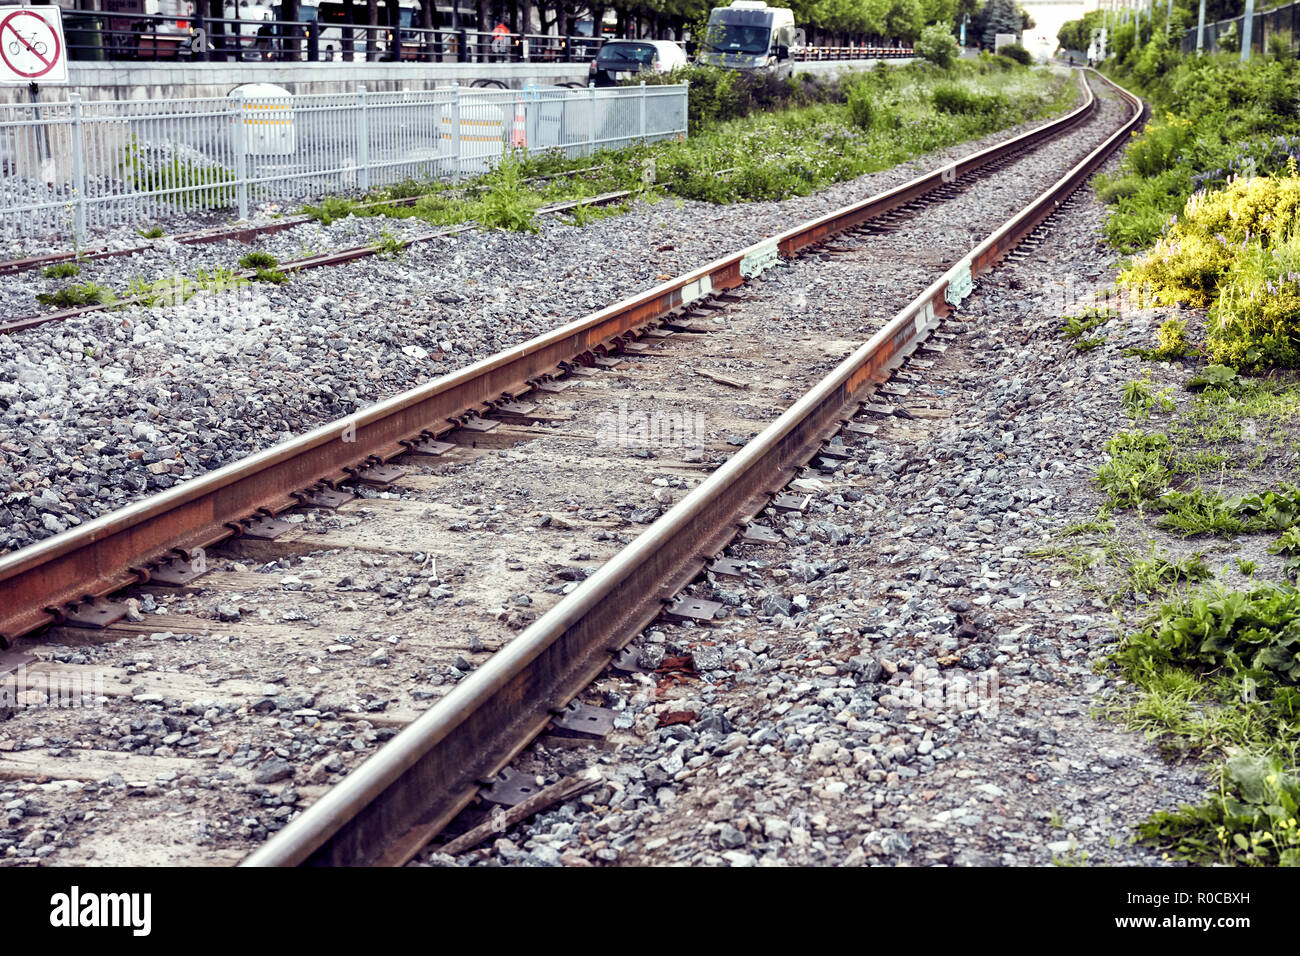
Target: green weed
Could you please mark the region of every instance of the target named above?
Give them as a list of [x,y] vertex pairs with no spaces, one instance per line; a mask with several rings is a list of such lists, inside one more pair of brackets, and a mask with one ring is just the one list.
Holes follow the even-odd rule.
[[113,292],[108,288],[93,282],[88,282],[62,288],[52,293],[39,293],[36,297],[40,303],[61,308],[72,308],[96,305],[108,305],[116,301]]
[[81,265],[76,262],[62,262],[43,267],[41,271],[41,275],[46,278],[60,279],[65,278],[71,278],[79,275],[81,271]]
[[249,252],[239,259],[239,266],[245,269],[275,269],[278,264],[278,260],[275,256],[263,251],[258,250]]

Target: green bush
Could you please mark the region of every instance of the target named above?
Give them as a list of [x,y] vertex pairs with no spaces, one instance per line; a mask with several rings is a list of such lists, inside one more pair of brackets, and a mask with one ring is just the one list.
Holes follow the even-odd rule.
[[875,113],[872,92],[866,85],[860,84],[851,89],[848,96],[847,104],[853,124],[864,131],[871,129]]
[[1186,333],[1186,320],[1170,318],[1161,325],[1157,333],[1155,357],[1170,360],[1184,357],[1188,352],[1190,348]]
[[935,107],[940,112],[952,114],[992,114],[1006,109],[1006,100],[998,93],[977,93],[956,84],[949,83],[938,86],[933,90],[932,97]]
[[1240,52],[1240,38],[1237,31],[1236,24],[1229,24],[1229,28],[1218,36],[1218,46],[1221,51],[1228,53],[1236,53]]
[[1292,36],[1289,31],[1274,31],[1269,34],[1268,41],[1268,51],[1270,56],[1279,61],[1288,61],[1296,59]]
[[1207,323],[1206,347],[1210,358],[1216,363],[1244,371],[1300,367],[1300,281],[1276,276],[1261,282],[1258,276],[1247,275],[1235,279],[1225,288]]
[[933,24],[923,29],[920,37],[914,44],[914,50],[922,58],[947,70],[960,55],[960,48],[956,39],[949,28],[942,24]]
[[1292,167],[1286,176],[1261,176],[1233,181],[1225,189],[1194,195],[1154,248],[1122,274],[1120,282],[1156,303],[1171,305],[1179,303],[1210,307],[1205,348],[1212,362],[1240,370],[1300,367],[1300,177]]
[[1029,66],[1032,62],[1032,56],[1022,45],[1017,43],[1004,46],[998,51],[998,55],[1007,57],[1013,60],[1020,65]]

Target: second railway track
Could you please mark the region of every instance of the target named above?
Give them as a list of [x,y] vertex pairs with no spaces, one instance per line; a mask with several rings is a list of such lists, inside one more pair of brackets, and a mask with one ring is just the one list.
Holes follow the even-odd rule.
[[[636,342],[591,342],[583,365],[441,433],[401,461],[406,474],[372,470],[370,490],[336,508],[297,512],[286,530],[246,524],[241,538],[205,559],[216,570],[177,585],[128,591],[130,618],[96,631],[59,625],[8,650],[7,668],[23,675],[23,693],[38,695],[53,684],[93,688],[97,673],[109,705],[97,710],[20,709],[0,727],[0,791],[18,839],[3,851],[12,860],[233,863],[273,832],[285,831],[252,857],[252,862],[401,862],[422,847],[498,768],[553,719],[562,733],[582,734],[598,712],[552,713],[606,665],[611,649],[633,635],[735,532],[734,520],[752,514],[826,436],[841,407],[874,386],[934,328],[964,263],[977,275],[1038,225],[1091,170],[1081,166],[1010,228],[994,228],[1082,159],[1096,160],[1138,118],[1135,102],[1110,94],[1048,167],[1033,152],[981,178],[946,176],[922,200],[896,203],[893,215],[829,220],[690,279],[685,295],[646,298]],[[0,585],[30,602],[45,587],[39,613],[9,611],[8,632],[26,631],[68,594],[103,592],[122,576],[108,567],[100,583],[56,587],[73,563],[33,584],[31,554],[0,558]],[[839,236],[782,268],[772,253],[789,257],[815,231]],[[377,446],[363,414],[341,424],[361,449]],[[201,520],[170,543],[189,550],[211,533]],[[686,601],[668,608],[676,616],[710,618],[715,610]],[[862,338],[883,327],[896,330],[844,360]],[[741,261],[764,280],[734,288]],[[998,234],[975,258],[963,258],[979,235]],[[356,764],[404,726],[407,731],[360,767]],[[106,538],[138,533],[103,520]],[[57,538],[38,549],[57,562]],[[351,769],[343,784],[327,795],[324,786]]]

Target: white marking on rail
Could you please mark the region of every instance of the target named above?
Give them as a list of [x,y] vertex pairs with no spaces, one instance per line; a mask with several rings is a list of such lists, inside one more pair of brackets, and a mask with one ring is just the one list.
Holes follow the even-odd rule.
[[780,262],[778,242],[773,238],[763,242],[742,258],[739,268],[741,276],[745,278],[750,278],[760,275],[765,271]]
[[700,279],[683,286],[681,290],[681,304],[687,304],[709,295],[713,290],[711,276],[705,276]]
[[944,299],[954,307],[959,305],[963,299],[973,291],[973,279],[970,256],[967,256],[950,271],[950,276]]

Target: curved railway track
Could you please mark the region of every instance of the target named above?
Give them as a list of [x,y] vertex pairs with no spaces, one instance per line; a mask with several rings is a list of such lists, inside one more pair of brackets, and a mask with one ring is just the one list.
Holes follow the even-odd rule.
[[[1056,122],[753,246],[516,348],[0,560],[0,586],[10,596],[0,614],[0,635],[57,645],[65,662],[26,662],[35,683],[92,670],[93,648],[150,634],[172,672],[150,674],[152,659],[112,670],[106,696],[143,708],[137,722],[162,721],[162,744],[146,734],[144,764],[200,790],[218,787],[221,772],[253,791],[290,779],[289,791],[259,796],[272,811],[208,837],[218,843],[276,834],[245,860],[250,865],[402,863],[487,787],[510,789],[496,773],[548,725],[579,736],[608,717],[586,707],[564,709],[636,633],[662,613],[706,619],[711,609],[674,596],[706,567],[729,573],[714,557],[739,533],[761,536],[762,509],[798,507],[797,496],[771,498],[814,455],[831,435],[921,347],[944,348],[930,339],[973,281],[1035,232],[1141,120],[1141,102],[1115,87],[1130,116],[1067,173],[966,254],[938,252],[912,288],[898,288],[895,315],[837,365],[822,347],[828,329],[772,323],[770,295],[783,292],[777,266],[818,249],[825,259],[855,248],[887,261],[889,232],[942,206],[1024,152],[1093,118],[1096,97]],[[707,431],[646,490],[642,469],[628,466],[624,439],[602,443],[596,422],[612,400],[651,396],[681,410],[672,427],[691,432],[688,408],[703,401],[718,407]],[[243,613],[262,622],[248,672],[280,677],[260,682],[201,660],[156,632],[202,629],[202,641],[244,641]],[[536,478],[519,486],[507,446],[529,440],[528,455],[583,482],[580,494]],[[277,723],[284,747],[212,745],[222,727],[259,716]],[[344,740],[358,756],[396,735],[327,792],[335,762],[326,755],[297,783],[292,766]],[[76,779],[77,753],[28,760],[19,752],[0,755],[0,779],[33,774],[37,763]],[[103,599],[132,583],[178,612],[131,622],[138,608]],[[330,685],[333,661],[358,661],[363,642],[373,671],[346,665],[354,686],[342,702],[336,684],[303,693],[314,677]],[[398,455],[424,456],[423,474],[403,475],[389,463]],[[188,746],[225,769],[186,772]],[[111,758],[101,754],[84,773],[102,780]],[[305,628],[337,631],[334,643],[301,636]],[[530,510],[527,531],[498,515]],[[726,441],[759,431],[729,458]],[[347,482],[371,488],[351,505]],[[234,538],[218,560],[202,550]],[[428,531],[429,524],[460,537],[452,542]],[[323,599],[298,598],[330,582]],[[203,707],[204,693],[227,703]],[[534,601],[554,606],[534,617]],[[207,561],[221,568],[199,578]]]

